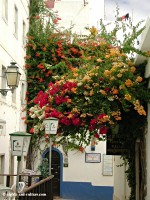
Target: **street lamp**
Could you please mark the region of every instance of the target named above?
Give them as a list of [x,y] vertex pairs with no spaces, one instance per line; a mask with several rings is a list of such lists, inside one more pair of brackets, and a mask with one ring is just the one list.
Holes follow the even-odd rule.
[[[58,123],[59,120],[56,118],[48,118],[44,120],[45,130],[45,134],[50,134],[55,135],[57,133]],[[50,136],[49,152],[49,175],[51,175],[51,158],[52,152],[51,154],[51,149],[52,141]]]
[[11,152],[13,156],[17,156],[18,165],[17,166],[17,171],[16,188],[16,192],[18,195],[18,190],[19,176],[19,172],[21,157],[23,156],[27,156],[29,146],[31,137],[31,134],[23,132],[16,132],[8,134],[10,135],[11,145]]
[[5,73],[6,78],[7,82],[7,84],[10,89],[0,89],[0,93],[4,96],[6,96],[8,91],[12,91],[12,94],[14,90],[17,86],[18,87],[19,82],[21,74],[19,71],[18,67],[14,64],[17,64],[14,62],[9,63],[12,65],[8,66],[8,67]]

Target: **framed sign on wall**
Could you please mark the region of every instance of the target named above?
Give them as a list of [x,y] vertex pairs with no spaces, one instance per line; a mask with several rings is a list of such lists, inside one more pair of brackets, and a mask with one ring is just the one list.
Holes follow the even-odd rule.
[[102,174],[105,176],[112,176],[113,174],[113,156],[111,155],[107,155],[103,154],[103,167]]
[[101,154],[99,153],[86,153],[85,156],[85,162],[88,163],[100,163],[101,161]]

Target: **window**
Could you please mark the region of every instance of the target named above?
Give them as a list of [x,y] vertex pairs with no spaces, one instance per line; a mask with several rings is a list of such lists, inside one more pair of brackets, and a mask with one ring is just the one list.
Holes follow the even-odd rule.
[[0,136],[4,136],[6,133],[6,121],[0,119]]
[[[4,174],[4,158],[5,158],[4,154],[0,154],[0,174]],[[0,179],[0,184],[4,184],[4,177],[2,175]]]
[[14,34],[17,38],[18,36],[18,10],[16,6],[14,8]]
[[25,45],[26,41],[26,25],[24,21],[23,22],[23,27],[22,40],[23,45]]
[[5,21],[9,20],[8,19],[8,0],[2,0],[2,16]]
[[26,90],[25,92],[26,87],[25,89],[25,85],[26,84],[22,83],[21,88],[21,103],[22,105],[26,103],[25,100],[25,94]]
[[[6,69],[3,65],[2,67],[1,80],[1,87],[2,89],[6,89],[6,80],[5,73]],[[6,98],[6,96],[0,95],[4,98]]]

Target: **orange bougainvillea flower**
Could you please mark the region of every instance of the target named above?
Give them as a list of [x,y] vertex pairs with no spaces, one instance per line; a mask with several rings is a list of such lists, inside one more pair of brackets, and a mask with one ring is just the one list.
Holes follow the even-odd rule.
[[129,94],[125,94],[125,99],[129,101],[131,100],[131,95]]
[[114,94],[118,94],[118,89],[114,88],[112,90],[113,95]]
[[125,84],[128,88],[129,87],[133,86],[133,82],[129,79],[128,78],[125,82]]
[[99,62],[103,62],[104,61],[100,58],[99,58],[95,61]]
[[107,95],[107,94],[104,90],[100,90],[100,93],[103,95]]
[[29,59],[32,57],[30,55],[26,55],[24,58],[28,60]]
[[136,70],[136,69],[133,65],[131,68],[131,72],[133,72],[133,74]]
[[143,78],[139,76],[136,78],[137,83],[138,82],[142,82]]
[[44,65],[41,63],[37,65],[37,68],[42,69],[44,68]]
[[36,53],[35,55],[36,57],[40,57],[40,53]]

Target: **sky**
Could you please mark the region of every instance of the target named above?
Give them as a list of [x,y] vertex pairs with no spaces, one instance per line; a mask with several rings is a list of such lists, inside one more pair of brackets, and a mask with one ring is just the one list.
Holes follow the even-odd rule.
[[108,20],[113,20],[115,19],[116,11],[117,4],[118,4],[119,10],[119,17],[120,17],[128,13],[132,20],[132,21],[137,23],[138,22],[142,20],[146,20],[149,15],[150,17],[150,4],[149,0],[104,0],[105,2],[105,19]]

